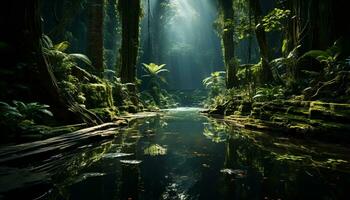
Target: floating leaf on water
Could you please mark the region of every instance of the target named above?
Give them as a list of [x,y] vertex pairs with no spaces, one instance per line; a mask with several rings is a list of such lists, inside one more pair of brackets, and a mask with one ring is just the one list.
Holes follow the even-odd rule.
[[209,168],[210,166],[207,164],[203,164],[201,165],[205,168]]
[[150,146],[144,150],[144,154],[147,155],[153,156],[164,155],[167,153],[167,149],[166,148],[161,146],[157,144],[154,144]]
[[85,173],[81,176],[85,178],[96,177],[104,176],[107,174],[105,173],[101,173],[94,172],[90,173]]
[[75,183],[77,183],[85,180],[89,178],[95,177],[99,177],[104,176],[107,174],[105,173],[101,173],[94,172],[90,173],[85,173],[79,176],[74,182]]
[[219,172],[229,175],[233,175],[237,178],[242,178],[246,177],[247,173],[245,170],[238,169],[234,169],[236,170],[226,168],[226,169],[219,170],[221,171]]
[[277,155],[276,160],[282,160],[297,161],[301,161],[305,159],[307,157],[303,156],[299,156],[286,154],[284,155]]
[[167,126],[169,124],[166,122],[161,122],[160,124],[162,128],[163,126],[163,128]]
[[347,163],[349,162],[344,160],[338,159],[329,159],[324,163],[332,165],[338,165]]
[[155,132],[155,131],[150,129],[148,130],[147,130],[143,133],[150,134],[154,134]]
[[105,158],[117,158],[131,156],[135,154],[132,153],[108,153],[103,156]]
[[197,152],[193,152],[193,155],[197,157],[204,157],[209,155]]
[[139,164],[143,161],[139,160],[120,160],[121,163],[126,164],[133,164],[134,165]]

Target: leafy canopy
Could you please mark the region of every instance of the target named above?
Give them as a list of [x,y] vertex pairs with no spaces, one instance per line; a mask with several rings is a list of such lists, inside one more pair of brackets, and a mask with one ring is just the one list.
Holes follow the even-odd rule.
[[284,10],[277,8],[276,8],[273,10],[263,18],[262,22],[266,32],[277,31],[282,31],[284,27],[286,20],[288,20],[291,14],[291,11],[289,10]]

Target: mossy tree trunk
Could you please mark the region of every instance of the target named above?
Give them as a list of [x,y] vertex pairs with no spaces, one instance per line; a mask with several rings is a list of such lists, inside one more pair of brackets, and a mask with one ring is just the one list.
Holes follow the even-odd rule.
[[118,31],[119,27],[119,21],[117,9],[117,1],[115,0],[107,0],[106,3],[106,9],[104,19],[104,39],[105,57],[104,59],[107,67],[110,69],[116,70],[114,67],[116,66],[117,60],[117,48],[119,44],[119,35]]
[[235,58],[235,53],[234,32],[234,28],[232,27],[234,19],[234,15],[233,4],[232,0],[219,0],[221,8],[223,14],[224,28],[222,35],[222,39],[223,53],[226,71],[226,86],[229,90],[230,89],[238,86],[238,81],[236,75],[236,67],[237,69]]
[[120,52],[121,54],[121,66],[120,75],[122,83],[135,83],[136,77],[136,66],[140,41],[139,36],[139,29],[141,10],[141,0],[119,0],[118,5],[118,9],[120,14],[122,26],[122,44]]
[[273,80],[272,72],[270,67],[269,64],[271,57],[270,53],[269,52],[269,48],[266,36],[266,33],[264,28],[262,24],[262,20],[263,16],[261,8],[260,1],[258,0],[249,0],[250,6],[253,12],[255,24],[256,25],[255,32],[258,44],[260,50],[261,62],[261,74],[259,79],[262,85],[263,84],[271,83]]
[[88,5],[88,29],[89,27],[88,36],[88,53],[90,60],[91,58],[92,63],[95,68],[96,72],[101,77],[104,70],[104,61],[103,57],[104,51],[103,39],[104,33],[103,35],[104,19],[104,0],[89,0]]

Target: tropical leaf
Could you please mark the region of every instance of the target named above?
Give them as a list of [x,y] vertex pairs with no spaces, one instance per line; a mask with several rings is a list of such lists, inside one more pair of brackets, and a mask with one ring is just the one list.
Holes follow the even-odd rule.
[[69,54],[69,56],[71,59],[77,61],[75,60],[79,60],[90,66],[92,65],[92,64],[91,60],[85,55],[83,54],[79,54],[75,53],[77,54]]
[[165,78],[161,76],[159,78],[161,81],[162,82],[166,84],[167,84],[167,82]]
[[17,108],[20,112],[22,112],[26,110],[27,110],[28,107],[27,106],[24,102],[18,101],[13,101],[13,103]]
[[47,35],[43,35],[42,40],[42,42],[45,48],[49,48],[50,49],[54,47],[52,46],[54,46],[52,41]]
[[158,79],[160,82],[167,83],[165,77],[161,76],[160,73],[165,72],[171,72],[167,69],[162,69],[167,65],[165,64],[158,65],[154,63],[147,64],[143,63],[143,68],[144,70],[147,74],[142,77],[147,77],[151,79],[153,82],[157,82]]
[[325,58],[332,56],[326,51],[318,50],[317,50],[312,50],[307,52],[301,57],[310,57],[320,60],[318,59]]
[[53,113],[50,111],[46,109],[41,109],[40,112],[46,115],[53,117]]
[[11,106],[8,104],[4,102],[0,102],[0,117],[11,118],[21,118],[23,117],[16,107]]
[[57,50],[63,52],[69,48],[70,44],[68,41],[64,41],[60,43],[55,45],[54,45],[53,49],[54,47],[54,50]]
[[171,72],[169,70],[165,69],[160,69],[162,70],[158,70],[157,73],[158,74],[162,72]]

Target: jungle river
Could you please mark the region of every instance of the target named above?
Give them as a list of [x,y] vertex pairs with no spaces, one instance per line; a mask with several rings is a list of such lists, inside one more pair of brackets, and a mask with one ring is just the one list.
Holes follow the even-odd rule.
[[350,191],[350,149],[340,145],[290,138],[278,133],[267,133],[245,130],[226,123],[221,119],[211,119],[199,113],[200,109],[194,108],[179,108],[166,110],[160,116],[140,119],[121,131],[114,139],[95,144],[86,145],[66,154],[57,155],[54,159],[60,160],[55,172],[51,172],[47,185],[41,187],[31,199],[108,200],[124,199],[129,200],[145,200],[168,199],[174,200],[193,199],[215,200],[226,199],[346,199]]

